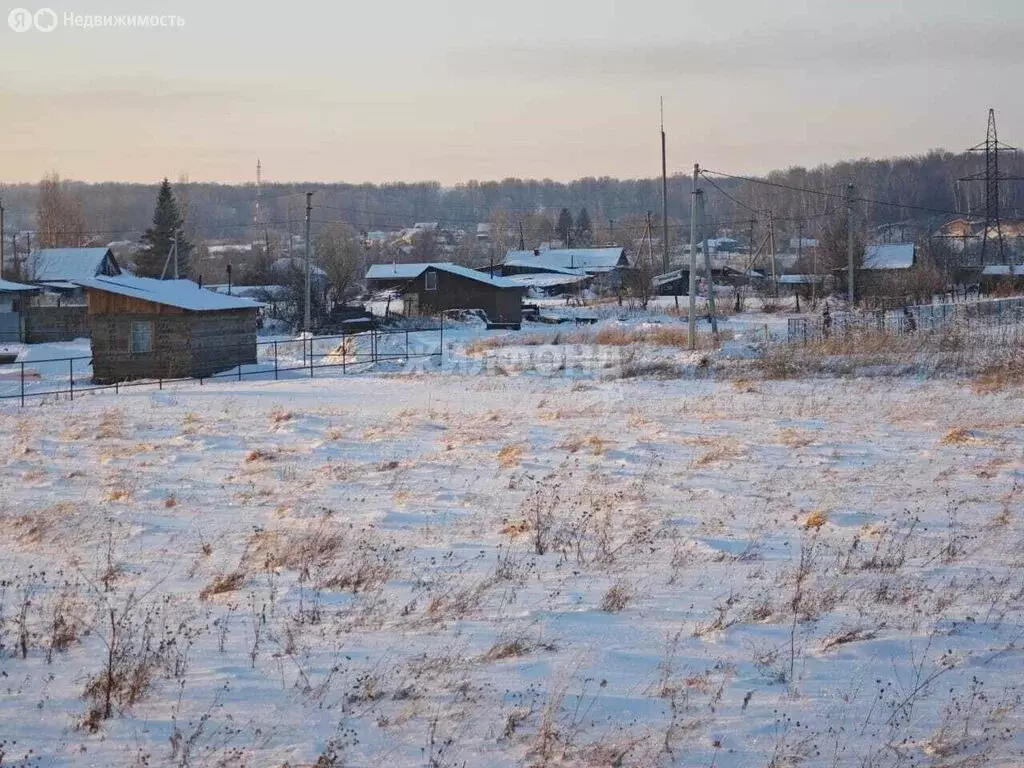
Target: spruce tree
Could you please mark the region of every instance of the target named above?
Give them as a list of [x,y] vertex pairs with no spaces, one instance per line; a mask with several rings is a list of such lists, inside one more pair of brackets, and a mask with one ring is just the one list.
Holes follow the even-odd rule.
[[567,208],[563,208],[559,215],[556,230],[559,237],[567,248],[569,245],[573,227],[573,219],[571,214]]
[[592,227],[589,215],[585,206],[579,213],[576,219],[575,228],[575,240],[579,246],[589,245],[592,241]]
[[[193,246],[184,238],[183,229],[184,221],[176,202],[169,181],[165,178],[160,187],[152,225],[142,236],[143,249],[136,257],[137,275],[145,277],[160,277],[174,242],[174,234],[177,230],[178,256],[177,260],[179,276],[184,277],[188,272],[189,259]],[[174,267],[172,262],[168,267],[165,277],[170,278],[174,277]]]

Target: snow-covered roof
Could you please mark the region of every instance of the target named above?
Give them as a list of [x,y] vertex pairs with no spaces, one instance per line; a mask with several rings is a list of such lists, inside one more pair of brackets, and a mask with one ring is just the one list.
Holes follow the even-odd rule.
[[9,281],[0,279],[0,293],[25,292],[31,292],[38,291],[39,287]]
[[603,272],[612,270],[624,262],[624,249],[620,247],[607,247],[609,248],[569,249],[552,249],[535,251],[527,250],[508,250],[503,263],[518,262],[541,268],[557,267],[561,268],[582,269],[588,272]]
[[232,285],[229,293],[228,284],[207,284],[205,288],[220,294],[226,294],[259,300],[264,297],[273,300],[279,300],[287,297],[289,289],[285,286],[277,285]]
[[867,246],[863,264],[863,269],[874,270],[907,269],[914,267],[915,247],[913,243],[899,244],[876,244]]
[[585,269],[573,269],[547,265],[543,266],[539,265],[534,261],[524,260],[508,260],[507,257],[503,264],[509,267],[516,267],[535,268],[542,269],[546,272],[571,276],[586,276]]
[[414,279],[420,275],[428,265],[423,263],[400,264],[396,263],[390,264],[377,264],[371,265],[366,275],[366,279]]
[[1020,265],[989,265],[984,267],[982,271],[982,275],[1007,276],[1011,275],[1018,276],[1024,276],[1024,264]]
[[794,274],[792,275],[782,275],[778,276],[778,280],[779,284],[798,285],[809,284],[822,282],[822,275],[812,275]]
[[537,273],[512,275],[504,278],[525,287],[545,288],[566,285],[576,284],[587,279],[587,275],[571,275],[559,273],[545,272],[547,273]]
[[172,280],[161,280],[123,275],[113,277],[101,276],[74,282],[87,289],[97,290],[191,311],[215,311],[241,309],[255,309],[262,305],[249,299],[224,295],[201,288],[198,284],[186,279]]
[[108,247],[90,247],[88,248],[54,248],[38,249],[31,252],[25,264],[25,272],[35,282],[69,281],[92,278],[100,274],[104,267],[104,260],[110,255],[114,274],[119,274],[120,270]]
[[432,269],[460,276],[464,278],[487,284],[497,288],[518,288],[522,286],[508,278],[491,276],[482,272],[448,262],[438,262],[434,263],[375,264],[370,267],[366,275],[367,280],[412,280],[417,278],[428,269]]
[[[305,259],[300,257],[283,257],[274,261],[271,265],[271,272],[277,273],[286,272],[292,270],[297,270],[305,275]],[[326,278],[326,272],[321,268],[313,264],[310,268],[311,275],[318,278]]]

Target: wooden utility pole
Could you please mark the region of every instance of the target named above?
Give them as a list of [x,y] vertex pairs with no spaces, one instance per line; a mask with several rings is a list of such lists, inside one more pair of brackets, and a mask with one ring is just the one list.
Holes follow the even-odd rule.
[[769,210],[769,236],[771,264],[773,288],[773,296],[778,297],[778,282],[775,233],[773,212]]
[[312,255],[311,230],[312,192],[306,192],[305,221],[305,252],[304,319],[303,330],[309,333],[311,326],[311,277]]
[[2,198],[0,198],[0,279],[2,279],[5,272],[4,247],[5,238],[4,223],[4,208]]
[[854,186],[851,182],[846,188],[847,240],[847,257],[848,279],[848,303],[852,309],[855,302],[855,277],[854,254],[854,230],[853,226],[854,212],[853,198],[854,196]]
[[712,265],[710,254],[709,237],[709,218],[707,214],[705,196],[701,194],[700,199],[704,240],[704,256],[708,296],[709,313],[712,331],[715,336],[718,332]]
[[663,97],[661,103],[661,142],[662,164],[663,220],[663,241],[662,245],[663,255],[663,272],[667,273],[669,270],[669,229],[667,213],[668,209],[667,200],[667,173],[666,150],[666,138],[664,128]]
[[647,225],[646,229],[648,249],[648,261],[652,269],[654,268],[653,253],[653,246],[652,241],[653,237],[652,220],[652,215],[649,210],[647,213]]
[[691,350],[696,350],[696,299],[697,237],[697,186],[700,169],[699,164],[694,164],[691,198],[690,256],[689,265],[689,291],[688,314],[688,327],[689,345]]

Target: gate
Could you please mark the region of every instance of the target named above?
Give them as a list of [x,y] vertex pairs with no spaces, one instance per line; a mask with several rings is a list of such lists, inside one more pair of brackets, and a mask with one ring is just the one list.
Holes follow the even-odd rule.
[[22,341],[21,317],[19,312],[0,312],[0,343],[18,343]]

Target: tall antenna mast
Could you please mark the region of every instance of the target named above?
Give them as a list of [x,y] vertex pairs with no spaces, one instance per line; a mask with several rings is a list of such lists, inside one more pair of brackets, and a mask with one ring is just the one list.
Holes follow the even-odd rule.
[[264,214],[262,204],[262,185],[261,162],[258,157],[256,169],[256,192],[255,215],[254,223],[258,226],[264,224]]
[[669,270],[669,230],[667,214],[667,174],[666,151],[666,139],[664,127],[664,114],[663,97],[660,98],[661,116],[661,137],[663,204],[663,237],[662,241],[663,259],[663,272],[667,273]]
[[985,157],[985,171],[960,179],[959,181],[984,181],[985,191],[985,221],[981,236],[981,264],[985,266],[990,246],[990,240],[995,240],[996,258],[1000,263],[1006,263],[1006,252],[1002,229],[999,193],[999,183],[1007,181],[1023,181],[1024,177],[999,172],[999,153],[1015,152],[1020,151],[998,141],[994,109],[989,108],[986,141],[969,149],[968,152],[983,152]]

